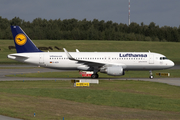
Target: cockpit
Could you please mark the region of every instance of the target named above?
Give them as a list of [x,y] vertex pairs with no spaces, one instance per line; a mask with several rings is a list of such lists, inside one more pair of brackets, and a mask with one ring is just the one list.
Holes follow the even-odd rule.
[[160,57],[160,60],[167,60],[167,58],[165,57]]

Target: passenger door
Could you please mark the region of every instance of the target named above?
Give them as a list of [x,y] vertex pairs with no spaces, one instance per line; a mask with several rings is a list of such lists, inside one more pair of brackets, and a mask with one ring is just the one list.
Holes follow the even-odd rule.
[[39,56],[39,65],[44,65],[44,56],[45,55],[41,54]]

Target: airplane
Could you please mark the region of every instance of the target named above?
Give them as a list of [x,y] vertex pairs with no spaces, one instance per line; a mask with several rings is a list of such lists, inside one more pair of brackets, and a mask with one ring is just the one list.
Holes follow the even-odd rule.
[[64,52],[44,52],[38,49],[36,46],[23,30],[18,26],[11,26],[11,30],[13,35],[14,41],[16,48],[17,53],[11,54],[10,53],[7,57],[14,60],[21,62],[37,65],[43,67],[56,69],[63,70],[75,70],[90,71],[94,71],[90,78],[94,79],[99,77],[98,72],[105,73],[112,76],[121,76],[125,74],[125,71],[134,70],[145,70],[149,71],[150,75],[149,77],[150,79],[154,78],[153,75],[152,70],[157,70],[166,69],[170,68],[174,66],[174,62],[168,59],[163,55],[158,53],[148,52],[81,52],[77,49],[76,48],[76,52],[69,52],[64,48],[63,47]]

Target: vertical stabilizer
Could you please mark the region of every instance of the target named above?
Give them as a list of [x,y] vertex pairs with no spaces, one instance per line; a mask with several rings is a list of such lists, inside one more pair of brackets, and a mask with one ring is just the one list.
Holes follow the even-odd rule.
[[16,26],[11,26],[11,30],[13,35],[14,41],[16,48],[17,53],[21,53],[32,52],[41,52],[43,51],[39,50],[31,40],[21,28],[22,27]]

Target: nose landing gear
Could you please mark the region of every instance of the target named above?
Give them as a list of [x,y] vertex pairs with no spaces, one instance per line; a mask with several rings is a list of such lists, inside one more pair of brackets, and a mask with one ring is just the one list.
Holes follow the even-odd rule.
[[154,78],[152,71],[151,70],[149,71],[150,75],[149,78],[152,79]]

